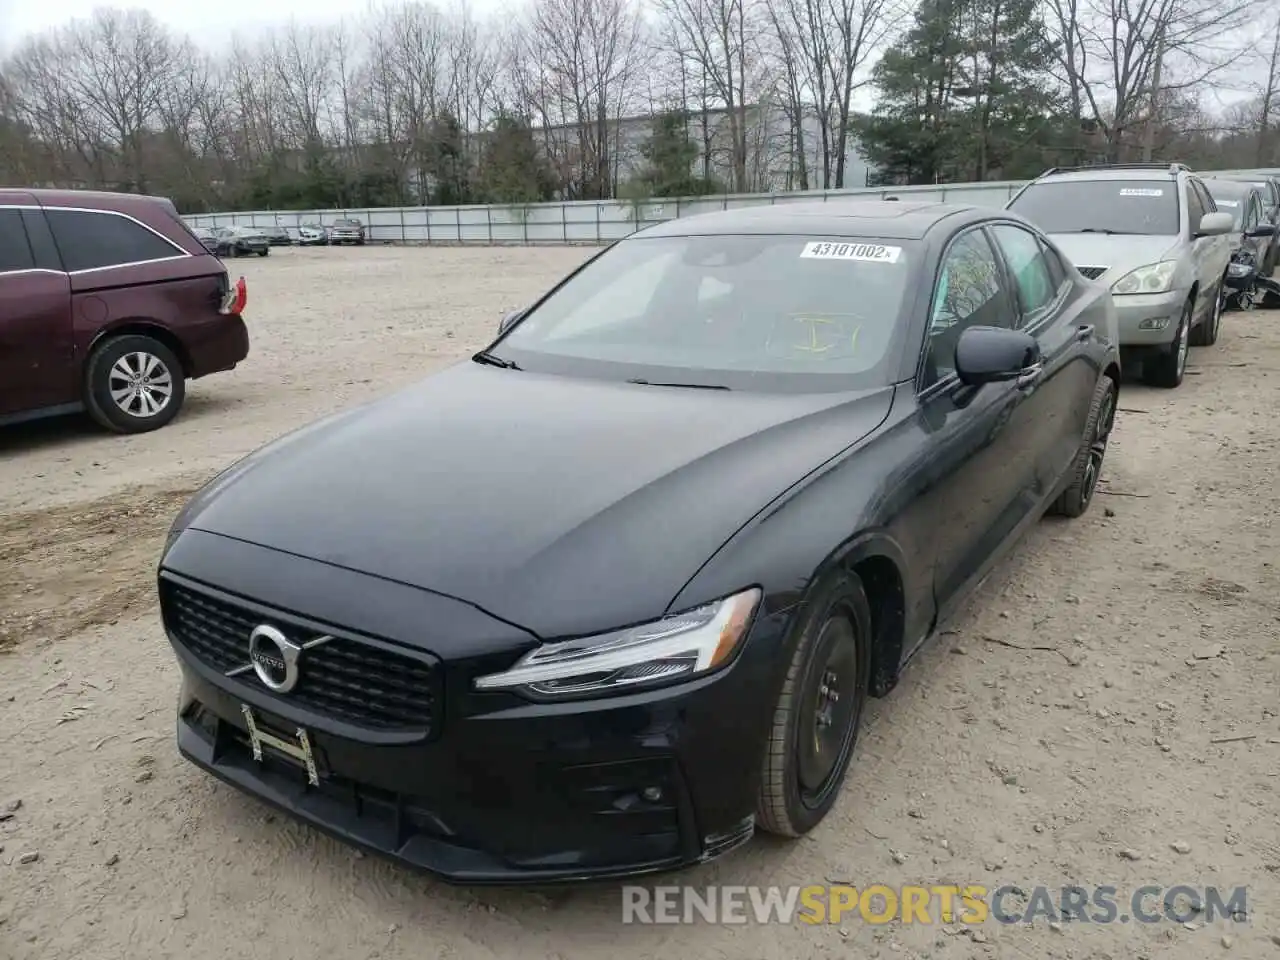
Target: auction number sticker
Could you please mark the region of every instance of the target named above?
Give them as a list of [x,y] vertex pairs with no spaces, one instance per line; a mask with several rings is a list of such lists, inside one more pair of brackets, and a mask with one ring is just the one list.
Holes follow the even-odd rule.
[[1123,197],[1162,197],[1165,191],[1161,188],[1123,188],[1119,191],[1119,195]]
[[800,254],[801,258],[830,259],[865,262],[896,263],[901,255],[901,247],[878,244],[837,242],[809,242]]
[[1239,206],[1239,202],[1231,200],[1216,200],[1215,202],[1216,206],[1234,208]]

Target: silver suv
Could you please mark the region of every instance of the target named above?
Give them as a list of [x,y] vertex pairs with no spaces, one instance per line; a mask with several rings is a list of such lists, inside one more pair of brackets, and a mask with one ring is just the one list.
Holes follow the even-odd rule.
[[1142,362],[1146,381],[1161,387],[1178,387],[1183,379],[1189,345],[1208,345],[1216,342],[1225,296],[1224,280],[1231,256],[1232,214],[1218,211],[1202,180],[1183,164],[1118,164],[1049,170],[1022,188],[1006,207],[1027,217],[1043,229],[1084,276],[1109,286],[1118,310],[1122,355]]

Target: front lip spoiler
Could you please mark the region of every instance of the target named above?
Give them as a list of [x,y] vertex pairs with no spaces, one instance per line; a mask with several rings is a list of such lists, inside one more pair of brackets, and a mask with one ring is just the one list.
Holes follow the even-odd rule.
[[[340,806],[322,795],[304,794],[298,803],[267,780],[232,764],[214,762],[212,747],[178,718],[178,749],[181,756],[217,779],[343,843],[453,886],[554,886],[575,885],[674,872],[714,860],[747,843],[754,835],[754,822],[736,834],[714,837],[700,856],[689,858],[677,856],[658,861],[594,869],[514,869],[481,852],[428,838],[419,838],[417,850],[405,848],[395,851],[379,846],[371,837],[359,831],[338,826],[343,818]],[[447,871],[427,864],[425,854],[434,854],[432,862],[453,861],[457,866]],[[330,817],[322,816],[321,810],[332,805]]]

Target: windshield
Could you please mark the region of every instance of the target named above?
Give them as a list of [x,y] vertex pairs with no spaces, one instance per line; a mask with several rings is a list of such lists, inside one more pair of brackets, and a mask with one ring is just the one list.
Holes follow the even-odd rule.
[[1180,232],[1177,190],[1174,181],[1101,179],[1048,181],[1030,185],[1010,205],[1010,209],[1029,218],[1046,232],[1052,234],[1091,232],[1125,234],[1174,236]]
[[795,236],[695,236],[628,239],[610,248],[543,301],[496,344],[491,353],[528,369],[650,382],[744,389],[812,391],[854,389],[888,383],[898,319],[916,253],[915,242],[866,238],[826,240]]
[[1231,214],[1234,226],[1240,229],[1250,190],[1247,186],[1228,183],[1206,181],[1206,186],[1217,207],[1218,211]]

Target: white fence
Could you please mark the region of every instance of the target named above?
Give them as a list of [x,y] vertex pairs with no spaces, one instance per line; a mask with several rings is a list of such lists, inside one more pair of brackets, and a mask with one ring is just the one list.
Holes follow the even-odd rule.
[[[353,218],[363,221],[369,241],[381,243],[504,244],[600,244],[620,239],[638,230],[671,219],[722,210],[810,201],[830,201],[853,197],[896,197],[934,202],[953,202],[1002,207],[1026,181],[998,182],[733,195],[631,202],[615,200],[540,203],[523,206],[480,205],[297,211],[257,211],[186,216],[189,225],[209,227],[231,225],[296,227],[308,224],[329,224],[338,219]],[[1203,171],[1209,173],[1267,173],[1280,176],[1280,170],[1261,171]]]

